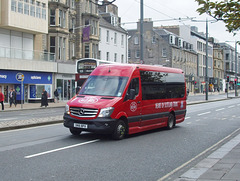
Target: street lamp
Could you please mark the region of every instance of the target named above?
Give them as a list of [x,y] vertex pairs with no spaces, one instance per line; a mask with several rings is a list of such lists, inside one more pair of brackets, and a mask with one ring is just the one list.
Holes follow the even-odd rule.
[[143,0],[141,0],[140,5],[140,62],[143,63],[144,59],[144,55],[143,50],[144,52],[143,48],[144,50],[143,46],[144,48],[143,43],[143,25],[144,11],[143,7],[144,5]]

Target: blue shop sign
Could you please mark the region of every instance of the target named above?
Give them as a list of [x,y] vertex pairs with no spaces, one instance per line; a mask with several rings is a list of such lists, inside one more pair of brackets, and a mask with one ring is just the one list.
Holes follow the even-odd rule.
[[52,84],[52,73],[36,72],[17,71],[12,71],[0,70],[0,83],[4,83],[19,84],[19,75],[24,75],[24,84]]

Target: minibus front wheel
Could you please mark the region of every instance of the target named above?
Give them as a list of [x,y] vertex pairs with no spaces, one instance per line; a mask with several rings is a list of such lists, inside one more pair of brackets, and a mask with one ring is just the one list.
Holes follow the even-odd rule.
[[69,128],[69,129],[73,136],[74,135],[80,135],[82,131],[80,130]]
[[173,128],[175,125],[176,124],[175,119],[175,115],[173,113],[169,113],[167,125],[167,129],[169,129],[169,130]]
[[120,140],[124,138],[126,134],[126,130],[127,130],[125,122],[121,120],[118,120],[118,121],[115,127],[114,131],[112,135],[113,139],[118,140]]

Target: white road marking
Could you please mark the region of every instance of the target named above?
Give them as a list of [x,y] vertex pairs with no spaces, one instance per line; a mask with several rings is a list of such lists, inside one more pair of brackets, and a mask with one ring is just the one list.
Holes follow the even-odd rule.
[[51,153],[67,149],[70,149],[71,148],[80,146],[92,143],[99,141],[101,140],[99,139],[94,140],[90,141],[77,144],[64,147],[56,149],[43,152],[27,156],[23,157],[25,158],[26,158],[26,159],[35,157]]
[[222,108],[220,109],[215,110],[217,111],[221,111],[225,109],[226,108]]
[[231,106],[227,107],[229,108],[232,108],[236,106],[233,105]]
[[0,131],[0,135],[2,132],[2,134],[12,132],[16,132],[28,130],[41,128],[46,127],[54,126],[58,125],[62,125],[62,123],[58,123],[54,124],[46,125],[33,127],[25,128],[17,129],[4,131]]
[[197,122],[202,121],[199,119],[197,120],[195,121]]
[[193,122],[189,122],[186,124],[191,124]]
[[199,116],[207,114],[208,114],[212,113],[210,112],[211,111],[199,114],[197,115]]
[[185,120],[191,118],[189,117],[185,117]]

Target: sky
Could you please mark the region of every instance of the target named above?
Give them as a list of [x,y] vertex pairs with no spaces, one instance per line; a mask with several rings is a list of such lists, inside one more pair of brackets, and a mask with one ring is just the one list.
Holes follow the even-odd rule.
[[[198,3],[193,0],[143,0],[144,6],[144,18],[150,18],[154,21],[154,26],[169,25],[184,25],[197,26],[199,32],[206,32],[206,18],[209,22],[208,27],[209,36],[216,38],[219,42],[232,41],[227,43],[235,47],[235,41],[240,41],[240,34],[239,30],[235,36],[231,33],[228,32],[226,28],[224,23],[220,21],[218,22],[210,22],[215,20],[209,16],[205,14],[200,16],[196,11],[198,7]],[[126,24],[122,24],[122,27],[126,29],[136,29],[136,23],[140,18],[140,0],[117,0],[113,3],[118,6],[118,14],[121,18],[121,22]],[[194,22],[190,20],[185,20],[188,18],[195,18],[193,19],[201,22]],[[240,46],[237,47],[238,52],[240,52]],[[179,21],[179,19],[180,18],[183,20]],[[176,18],[178,20],[172,20]]]

